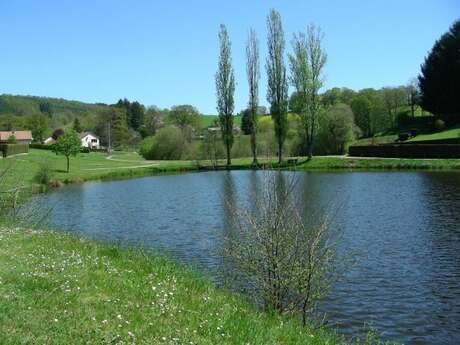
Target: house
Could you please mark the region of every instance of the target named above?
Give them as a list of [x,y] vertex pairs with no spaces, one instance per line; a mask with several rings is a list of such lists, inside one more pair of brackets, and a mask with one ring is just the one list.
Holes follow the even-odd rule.
[[53,144],[55,141],[52,137],[48,137],[48,138],[44,140],[44,144],[47,145]]
[[3,143],[8,143],[11,139],[13,137],[15,138],[15,142],[19,144],[30,144],[33,140],[31,131],[0,131],[0,144]]
[[81,143],[82,147],[86,147],[90,149],[99,149],[100,147],[100,139],[96,136],[93,134],[89,132],[82,132],[84,133],[80,133],[80,135]]

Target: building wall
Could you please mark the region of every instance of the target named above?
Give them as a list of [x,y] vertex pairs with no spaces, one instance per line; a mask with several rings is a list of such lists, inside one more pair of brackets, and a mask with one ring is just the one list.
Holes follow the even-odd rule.
[[[98,138],[94,136],[90,135],[88,135],[81,139],[82,146],[85,147],[93,148],[98,149],[100,148],[100,142]],[[95,140],[95,142],[92,141]]]

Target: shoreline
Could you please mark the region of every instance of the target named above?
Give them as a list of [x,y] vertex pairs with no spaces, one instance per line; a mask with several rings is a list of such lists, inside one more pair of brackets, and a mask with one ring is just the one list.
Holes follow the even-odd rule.
[[[213,166],[210,161],[148,161],[144,160],[134,153],[121,152],[116,154],[116,158],[99,153],[82,154],[71,160],[71,173],[65,173],[62,168],[64,161],[63,156],[57,156],[47,150],[31,149],[29,154],[9,159],[0,160],[0,170],[11,166],[11,172],[18,179],[22,180],[25,188],[31,188],[33,194],[44,192],[66,185],[88,182],[124,180],[134,178],[193,172],[221,171],[226,170],[260,170],[267,169],[278,170],[330,172],[344,172],[413,171],[460,172],[460,159],[412,159],[330,156],[317,156],[310,160],[304,157],[298,157],[298,164],[289,164],[285,162],[279,165],[274,158],[262,157],[258,168],[254,168],[251,158],[235,158],[230,168],[223,164],[224,160],[219,160],[217,166]],[[49,180],[46,185],[39,183],[34,179],[44,161],[50,165]]]
[[[128,248],[55,230],[41,230],[18,228],[14,224],[4,225],[0,221],[0,238],[5,245],[0,248],[0,295],[16,290],[16,299],[6,301],[3,308],[3,317],[10,322],[0,322],[0,334],[6,334],[13,329],[17,338],[4,343],[16,344],[26,337],[38,342],[46,342],[49,336],[61,343],[69,342],[76,336],[70,329],[87,336],[86,341],[95,341],[94,334],[100,339],[114,335],[127,342],[133,337],[156,343],[164,343],[174,338],[200,343],[213,343],[232,344],[236,341],[254,344],[263,344],[277,342],[285,344],[341,344],[350,343],[333,329],[317,328],[311,324],[304,328],[300,327],[300,321],[289,316],[279,316],[261,312],[238,295],[215,287],[203,274],[170,258],[163,257],[153,250],[146,252],[140,248]],[[217,171],[207,166],[199,166],[190,161],[174,165],[152,166],[132,170],[116,169],[103,174],[84,176],[72,175],[64,183],[98,182],[193,172]],[[132,308],[136,305],[146,305],[145,296],[155,299],[157,294],[151,294],[151,289],[168,283],[180,276],[181,284],[175,284],[174,294],[181,294],[181,300],[169,308],[165,314],[158,315],[149,308]],[[329,169],[320,166],[316,169],[301,169],[305,163],[313,163],[316,159],[298,164],[295,171],[346,171],[350,169]],[[232,170],[251,170],[250,164],[241,162],[232,166]],[[149,320],[160,318],[155,322],[167,325],[161,331],[162,337]],[[203,309],[203,298],[209,298],[219,301],[214,304]],[[276,170],[294,170],[292,166],[280,166],[275,164],[271,167]],[[204,321],[213,325],[203,334],[199,333]],[[69,296],[71,301],[78,301],[62,313],[62,306],[69,303]],[[129,301],[122,307],[106,301]],[[35,287],[31,290],[22,290],[22,286],[30,284]],[[331,159],[317,158],[317,162],[330,163]],[[155,300],[156,309],[167,302]],[[152,286],[151,277],[162,277]],[[183,337],[177,337],[177,332],[184,332]],[[79,327],[72,326],[79,319]],[[69,263],[77,259],[74,267]],[[168,314],[171,309],[179,313]],[[222,311],[226,314],[224,319],[220,316]],[[26,315],[33,315],[30,322]],[[225,165],[218,170],[227,170]],[[203,318],[195,317],[204,314]],[[22,301],[19,305],[17,298]]]

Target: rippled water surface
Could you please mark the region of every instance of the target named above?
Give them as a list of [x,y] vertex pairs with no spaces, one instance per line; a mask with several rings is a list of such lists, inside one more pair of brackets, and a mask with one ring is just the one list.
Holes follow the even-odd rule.
[[[297,179],[296,192],[306,210],[318,209],[333,202],[340,206],[333,224],[344,229],[339,247],[356,253],[358,260],[343,279],[334,286],[329,297],[321,304],[321,310],[326,313],[329,324],[345,334],[355,336],[363,333],[364,325],[370,323],[380,332],[383,338],[410,344],[460,344],[460,174],[415,172],[333,173],[296,173]],[[232,199],[237,203],[245,203],[264,180],[263,173],[250,171],[195,173],[70,186],[40,197],[46,205],[53,207],[50,223],[87,236],[126,244],[159,248],[183,261],[213,272],[218,264],[216,254],[228,221],[229,211],[222,198]],[[291,172],[280,172],[280,179],[289,179]]]

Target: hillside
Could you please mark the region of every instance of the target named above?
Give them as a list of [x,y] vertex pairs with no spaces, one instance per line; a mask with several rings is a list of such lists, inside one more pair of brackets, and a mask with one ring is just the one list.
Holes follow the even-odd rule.
[[417,135],[416,137],[410,140],[411,141],[426,141],[437,140],[456,139],[460,139],[460,127],[456,127],[454,128],[450,128],[443,131],[433,132],[435,133]]
[[[40,113],[44,113],[53,119],[55,127],[60,126],[65,126],[76,118],[82,119],[89,115],[99,112],[108,106],[107,104],[97,103],[89,103],[59,98],[32,96],[2,94],[0,97],[0,127],[5,117],[17,117],[19,118]],[[202,128],[207,128],[213,126],[218,119],[218,115],[210,115],[202,114]],[[235,116],[235,125],[240,126],[241,120],[241,116]]]
[[[2,94],[0,97],[0,130],[21,129],[31,129],[36,137],[45,137],[51,134],[52,130],[57,128],[70,126],[77,117],[85,127],[93,127],[95,114],[108,107],[104,104],[93,104],[57,98],[32,96],[12,95]],[[42,122],[44,128],[42,128],[35,115],[42,114],[47,118],[46,122]],[[38,130],[41,134],[37,135]]]
[[97,110],[106,106],[105,104],[94,104],[56,98],[32,96],[12,95],[2,94],[0,97],[0,115],[6,114],[18,116],[28,115],[44,111],[48,110],[53,114],[67,114],[80,115]]

